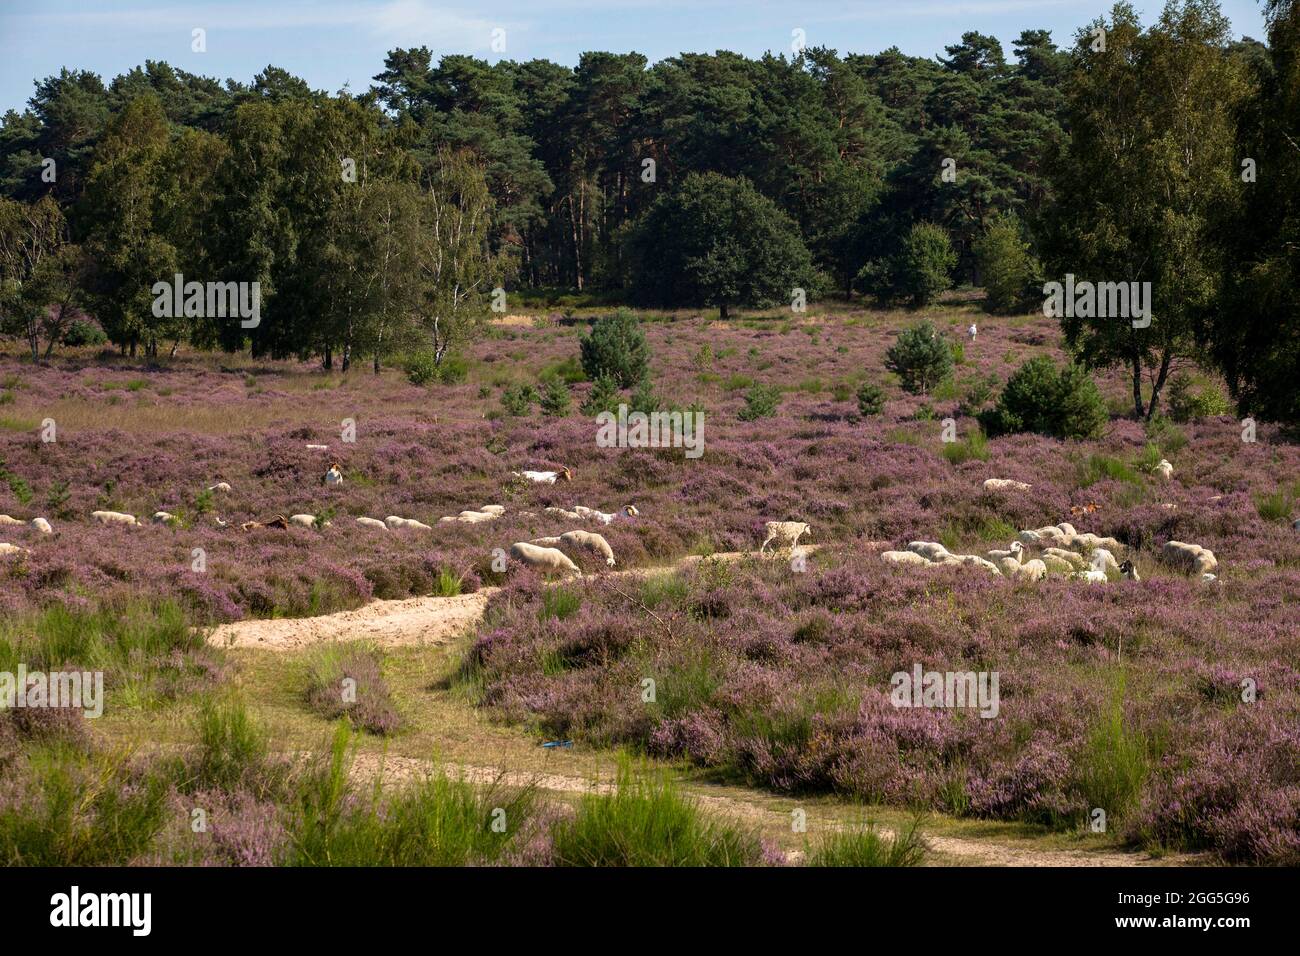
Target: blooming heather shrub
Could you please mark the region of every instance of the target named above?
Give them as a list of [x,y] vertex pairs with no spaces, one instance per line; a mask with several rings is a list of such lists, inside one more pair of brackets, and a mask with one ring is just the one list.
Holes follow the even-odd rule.
[[312,710],[327,720],[334,720],[346,715],[356,726],[378,735],[387,735],[395,732],[403,723],[388,686],[382,675],[381,657],[378,651],[371,649],[333,645],[318,651],[308,673],[307,703]]

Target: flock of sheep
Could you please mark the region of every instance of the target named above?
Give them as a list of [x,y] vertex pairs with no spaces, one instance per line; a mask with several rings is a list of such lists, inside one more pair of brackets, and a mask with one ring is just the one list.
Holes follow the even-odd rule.
[[[921,567],[962,566],[1017,580],[1038,581],[1055,574],[1090,583],[1106,583],[1112,574],[1133,581],[1141,580],[1133,561],[1115,558],[1125,547],[1115,538],[1077,532],[1072,523],[1023,530],[1006,550],[991,550],[984,555],[954,554],[939,542],[911,541],[905,550],[883,550],[880,558],[888,564]],[[582,574],[572,557],[584,551],[602,559],[608,568],[617,565],[613,550],[602,535],[577,528],[557,535],[512,543],[509,553],[514,560],[543,572]],[[1212,551],[1198,545],[1171,540],[1162,547],[1163,561],[1208,582],[1216,581],[1217,560]],[[638,510],[630,504],[611,514],[584,506],[546,507],[545,513],[570,521],[595,522],[604,525],[638,516]],[[809,532],[809,524],[796,521],[767,521],[767,537],[758,550],[762,555],[771,544],[793,550],[801,537]],[[242,523],[241,529],[302,527],[327,529],[332,523],[309,513]],[[355,518],[358,525],[379,531],[428,531],[433,527],[416,519],[391,515],[382,520],[363,516]],[[439,523],[478,523],[496,520],[507,511],[502,505],[487,505],[440,518]],[[514,477],[534,483],[551,485],[573,479],[570,470],[512,472]],[[134,515],[111,511],[93,511],[91,518],[100,524],[134,526],[140,523]],[[0,513],[0,526],[27,526],[44,534],[52,534],[50,523],[43,517],[22,521]],[[1032,487],[1020,481],[992,478],[983,482],[985,492],[1026,491]],[[328,486],[340,486],[345,479],[337,462],[333,462],[321,480]],[[160,510],[151,517],[154,524],[176,524],[176,515]],[[0,541],[0,555],[27,553],[27,549]],[[1172,466],[1163,459],[1155,470],[1166,481],[1172,474]],[[222,481],[208,487],[209,492],[230,492],[230,484]],[[1090,505],[1071,509],[1076,516],[1090,515],[1096,506]],[[535,517],[534,512],[520,512],[520,516]],[[227,523],[218,517],[214,518],[221,527]],[[1036,556],[1026,558],[1031,547]]]
[[[1092,583],[1107,583],[1113,573],[1126,580],[1141,581],[1133,560],[1118,561],[1114,555],[1124,552],[1124,546],[1114,538],[1079,532],[1068,521],[1056,525],[1023,530],[1007,549],[988,551],[985,556],[951,553],[938,542],[911,541],[905,550],[888,550],[881,553],[881,559],[888,564],[920,567],[939,566],[964,566],[978,568],[985,572],[1023,581],[1039,581],[1051,575],[1063,575],[1072,579]],[[1162,559],[1168,564],[1186,572],[1196,574],[1207,584],[1216,581],[1217,560],[1212,551],[1199,545],[1170,540],[1162,548]],[[985,491],[1029,490],[1031,485],[1008,479],[988,479],[983,486]],[[1167,480],[1172,474],[1172,466],[1163,459],[1155,471]],[[1072,508],[1072,514],[1085,515],[1097,510],[1095,505]],[[1025,559],[1029,548],[1035,549],[1037,556]]]

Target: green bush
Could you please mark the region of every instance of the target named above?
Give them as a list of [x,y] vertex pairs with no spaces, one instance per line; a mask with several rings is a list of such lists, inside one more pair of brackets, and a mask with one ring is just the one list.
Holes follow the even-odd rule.
[[975,242],[973,249],[986,292],[985,307],[990,312],[1011,312],[1023,307],[1029,301],[1038,267],[1022,234],[1021,222],[1014,213],[1008,212],[991,219],[983,235]]
[[619,309],[612,315],[600,318],[593,326],[589,335],[583,336],[580,341],[581,364],[588,378],[594,380],[604,376],[612,379],[619,388],[631,388],[649,376],[649,353],[644,334],[634,313],[627,309]]
[[564,417],[570,413],[572,404],[568,386],[560,378],[553,378],[544,385],[540,401],[540,407],[543,415],[550,417]]
[[1185,373],[1178,373],[1170,380],[1166,397],[1170,416],[1174,421],[1183,423],[1202,418],[1231,414],[1232,406],[1227,396],[1220,390],[1209,383],[1205,383],[1197,390],[1194,379]]
[[428,352],[416,354],[407,358],[404,364],[404,371],[407,378],[412,384],[422,387],[437,379],[437,367],[433,354]]
[[501,398],[502,408],[507,415],[521,417],[529,415],[533,404],[539,399],[536,390],[531,384],[516,384],[507,387],[503,390]]
[[857,285],[883,302],[905,299],[917,307],[929,304],[951,285],[950,275],[958,260],[947,233],[943,228],[929,223],[916,223],[912,227],[895,254],[889,257],[868,262],[857,274]]
[[781,397],[781,390],[774,385],[758,384],[751,387],[747,392],[745,398],[746,405],[737,415],[743,421],[753,421],[763,418],[775,416],[779,408]]
[[883,410],[885,398],[883,389],[871,382],[864,382],[859,388],[856,395],[860,414],[865,417],[879,415]]
[[995,408],[981,412],[978,418],[985,431],[991,435],[1027,431],[1063,438],[1095,438],[1101,434],[1108,419],[1106,406],[1095,384],[1083,369],[1073,365],[1060,369],[1048,358],[1039,356],[1026,362],[1009,378]]
[[70,324],[63,337],[62,341],[64,345],[73,347],[90,345],[94,346],[106,344],[107,336],[98,325],[82,320],[75,320]]
[[580,407],[580,411],[584,416],[593,417],[605,411],[613,412],[619,402],[620,392],[617,383],[611,378],[607,376],[601,376],[596,378],[586,399]]
[[902,331],[886,354],[886,368],[899,376],[903,386],[909,392],[924,394],[950,374],[953,366],[952,351],[947,341],[936,331],[931,323],[925,321]]

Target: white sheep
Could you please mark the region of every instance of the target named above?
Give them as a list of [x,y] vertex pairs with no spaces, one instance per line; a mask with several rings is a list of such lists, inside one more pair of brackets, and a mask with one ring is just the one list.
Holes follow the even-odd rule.
[[[1015,566],[1010,576],[1018,580],[1025,580],[1033,582],[1042,580],[1047,574],[1047,567],[1041,559],[1034,559]],[[1006,565],[998,565],[1005,575]]]
[[[769,544],[775,540],[778,547],[788,546],[791,550],[796,546],[800,537],[809,532],[809,526],[806,522],[786,521],[770,521],[765,523],[765,529],[768,536],[761,545],[759,553],[763,553]],[[774,547],[774,551],[778,548]]]
[[931,562],[923,556],[912,551],[901,551],[889,550],[880,553],[881,560],[886,563],[902,565],[928,566]]
[[156,511],[152,516],[151,520],[155,524],[165,524],[169,525],[177,521],[176,516],[171,513],[164,511]]
[[607,566],[613,567],[616,563],[612,549],[606,540],[602,535],[582,530],[573,530],[561,535],[536,539],[529,543],[537,546],[562,549],[580,549],[589,551],[604,559]]
[[484,505],[478,511],[499,516],[505,513],[505,507],[498,505]]
[[1122,543],[1112,537],[1099,536],[1091,533],[1073,534],[1068,545],[1074,550],[1089,550],[1104,549],[1112,552],[1117,551],[1123,551],[1124,547]]
[[545,508],[546,513],[561,517],[571,521],[578,521],[583,519],[583,515],[575,510],[570,511],[556,506],[549,506]]
[[409,519],[394,515],[390,515],[384,519],[384,523],[391,530],[400,529],[423,530],[432,530],[430,526],[415,519]]
[[1071,577],[1077,580],[1085,581],[1089,583],[1107,583],[1109,579],[1107,572],[1107,563],[1106,558],[1110,557],[1110,563],[1115,562],[1108,552],[1098,551],[1094,555],[1089,568],[1085,571],[1077,572]]
[[992,550],[986,553],[989,561],[996,562],[1004,558],[1009,558],[1014,559],[1018,564],[1023,559],[1024,545],[1019,541],[1011,542],[1010,549],[1002,550]]
[[308,443],[306,446],[307,450],[314,451],[324,451],[328,450],[329,446],[328,444],[318,444]]
[[571,471],[566,467],[562,467],[559,471],[532,471],[512,472],[513,477],[520,477],[535,483],[554,485],[557,480],[572,481]]
[[[1044,552],[1039,558],[1044,564],[1048,572],[1054,574],[1071,574],[1080,569],[1071,562],[1056,555]],[[1086,568],[1086,562],[1082,566]]]
[[1120,566],[1118,562],[1111,551],[1105,548],[1094,548],[1091,557],[1091,564],[1094,568],[1098,567],[1105,572],[1120,573]]
[[1019,481],[1008,479],[991,478],[983,481],[983,490],[987,492],[1010,490],[1023,491],[1027,491],[1031,489],[1032,485]]
[[539,546],[526,542],[516,542],[510,548],[510,556],[520,562],[544,572],[566,572],[581,575],[580,569],[559,549]]
[[985,559],[976,555],[949,555],[942,563],[977,567],[994,574],[1001,574],[1000,568],[993,562]]
[[967,330],[969,338],[973,343],[976,339],[978,331],[976,323],[972,323]]
[[[290,524],[301,527],[312,528],[316,527],[317,518],[314,514],[293,514],[288,519]],[[332,527],[332,522],[327,520],[321,523],[320,527],[325,528]]]
[[42,517],[33,518],[28,521],[16,519],[6,514],[0,514],[0,526],[21,526],[33,528],[43,534],[52,534],[52,528],[48,521]]
[[1163,480],[1168,481],[1172,478],[1173,472],[1173,468],[1170,462],[1165,459],[1161,459],[1159,463],[1154,467],[1153,471]]
[[337,463],[333,462],[321,481],[327,485],[333,486],[341,484],[344,479]]
[[946,547],[937,542],[911,541],[907,546],[907,550],[920,555],[929,561],[933,562],[949,555]]
[[1217,559],[1212,551],[1201,546],[1177,541],[1169,541],[1163,546],[1162,555],[1165,561],[1191,573],[1202,574],[1215,571],[1217,567]]
[[460,512],[458,516],[445,516],[439,519],[439,523],[448,523],[452,522],[467,523],[480,523],[494,520],[500,516],[498,512],[492,511],[467,511]]
[[29,554],[30,550],[12,544],[0,542],[0,556],[4,555],[19,554]]
[[1080,554],[1074,551],[1062,548],[1050,547],[1045,549],[1040,556],[1045,560],[1050,557],[1069,566],[1070,571],[1082,571],[1088,567],[1088,561]]
[[605,525],[609,525],[616,519],[639,516],[639,511],[631,504],[625,506],[616,513],[605,513],[582,506],[573,506],[573,512],[586,519],[597,521]]
[[93,520],[101,524],[108,525],[113,524],[127,526],[137,526],[138,522],[135,516],[128,514],[111,511],[94,511],[91,516]]
[[370,529],[387,531],[388,527],[385,523],[376,519],[368,517],[356,517],[356,523]]
[[222,481],[207,487],[208,492],[219,492],[226,493],[231,492],[232,487],[229,483]]

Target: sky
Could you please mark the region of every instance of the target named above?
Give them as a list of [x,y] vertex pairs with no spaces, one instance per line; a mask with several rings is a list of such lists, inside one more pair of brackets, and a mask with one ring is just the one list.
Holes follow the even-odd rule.
[[[426,0],[231,0],[227,2],[181,2],[177,0],[0,0],[0,111],[24,108],[36,81],[67,67],[97,72],[107,80],[152,58],[189,72],[247,82],[269,63],[287,69],[317,89],[365,91],[391,48],[427,46],[436,54],[464,53],[492,60],[544,58],[572,66],[583,51],[641,52],[653,62],[683,52],[712,52],[721,48],[754,57],[766,51],[789,52],[794,30],[804,30],[807,46],[828,46],[840,52],[874,53],[894,45],[910,55],[934,57],[969,29],[999,37],[1010,60],[1012,40],[1025,28],[1049,28],[1058,44],[1066,45],[1076,29],[1110,9],[1113,0],[695,0],[471,0],[449,3]],[[1236,35],[1264,39],[1262,8],[1258,0],[1220,0]],[[1145,23],[1157,17],[1162,0],[1133,0]],[[206,52],[191,49],[194,29],[206,31]],[[504,40],[504,53],[493,49],[494,30],[499,44]]]

